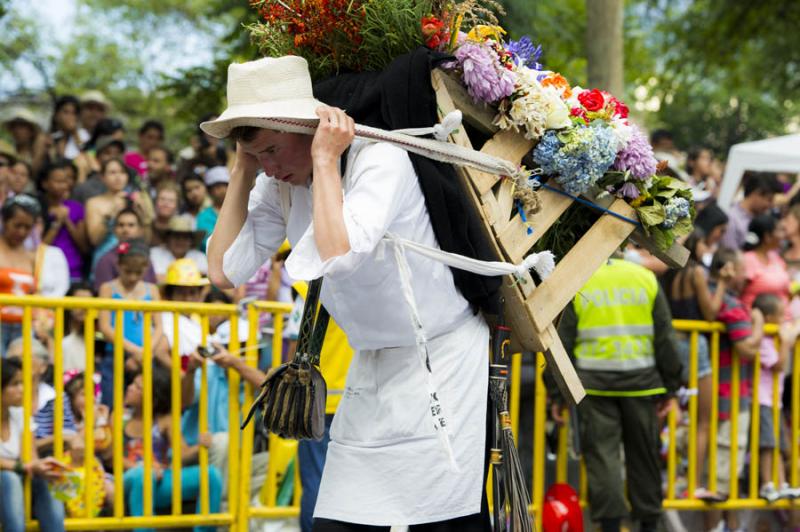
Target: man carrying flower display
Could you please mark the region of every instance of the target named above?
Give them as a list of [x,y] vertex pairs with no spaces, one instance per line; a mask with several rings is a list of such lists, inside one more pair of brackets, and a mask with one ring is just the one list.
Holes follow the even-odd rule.
[[[292,277],[306,279],[324,278],[321,300],[356,350],[341,402],[331,428],[331,438],[315,511],[315,530],[351,530],[356,525],[390,526],[440,523],[442,530],[488,530],[490,525],[483,492],[487,397],[489,328],[456,288],[449,268],[419,256],[408,256],[404,275],[380,242],[387,232],[438,249],[415,170],[406,151],[385,143],[354,142],[354,121],[341,110],[323,105],[313,97],[306,62],[295,56],[230,65],[228,84],[228,109],[216,120],[202,124],[204,131],[219,138],[229,136],[237,141],[237,156],[226,197],[208,247],[211,280],[220,288],[244,283],[288,238],[294,250],[285,264]],[[290,120],[320,119],[314,137],[252,126],[274,118]],[[428,366],[419,362],[416,333],[405,304],[409,289],[427,336]],[[411,286],[401,281],[406,274]]]

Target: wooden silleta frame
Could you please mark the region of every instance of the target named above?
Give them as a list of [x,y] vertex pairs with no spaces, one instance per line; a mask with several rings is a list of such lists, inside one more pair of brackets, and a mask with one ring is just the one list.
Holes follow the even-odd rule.
[[[557,334],[553,321],[600,266],[629,238],[650,251],[672,267],[682,267],[688,258],[688,251],[677,244],[666,252],[660,251],[634,224],[604,213],[558,263],[552,274],[537,287],[530,275],[526,274],[523,281],[515,283],[512,279],[504,280],[502,291],[506,306],[505,314],[513,330],[512,344],[517,350],[543,351],[564,397],[577,404],[584,396],[585,391]],[[510,180],[465,167],[457,167],[458,173],[493,245],[499,258],[515,263],[521,262],[535,244],[575,200],[547,189],[540,189],[541,209],[527,219],[533,232],[528,233],[527,227],[514,208],[513,185]],[[513,131],[502,131],[491,123],[495,114],[492,109],[475,104],[461,84],[441,70],[434,70],[431,75],[441,117],[456,109],[462,111],[464,122],[490,138],[481,148],[482,152],[519,163],[535,146],[534,142]],[[625,217],[636,219],[635,211],[624,200],[611,198],[602,206]],[[469,148],[474,147],[463,128],[453,132],[452,141]]]

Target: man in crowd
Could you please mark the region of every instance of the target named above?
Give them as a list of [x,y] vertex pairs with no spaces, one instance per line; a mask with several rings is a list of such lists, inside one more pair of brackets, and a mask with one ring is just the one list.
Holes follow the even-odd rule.
[[[599,522],[603,532],[619,532],[622,519],[629,513],[624,491],[620,445],[624,445],[628,496],[634,520],[641,521],[641,532],[655,532],[662,510],[659,422],[675,404],[671,396],[680,386],[681,364],[675,346],[668,303],[654,274],[642,266],[624,260],[612,259],[598,269],[565,310],[558,329],[565,348],[572,356],[587,395],[578,407],[581,442],[587,472],[592,519]],[[561,405],[556,401],[552,413],[555,419],[561,422]]]
[[80,121],[84,129],[91,134],[93,134],[96,126],[101,120],[105,119],[110,108],[110,104],[102,92],[95,90],[85,92],[81,97]]
[[[134,239],[143,238],[144,230],[140,217],[133,208],[124,208],[116,216],[113,230],[116,237],[119,242],[128,242]],[[102,256],[98,261],[95,267],[94,273],[93,284],[95,293],[99,292],[99,287],[104,283],[112,280],[119,276],[118,261],[118,256],[116,249],[112,249]],[[156,283],[156,276],[151,264],[148,266],[143,280],[152,283]]]
[[744,199],[732,207],[728,213],[729,219],[727,230],[721,241],[721,245],[733,249],[742,249],[747,237],[749,223],[754,217],[767,212],[772,208],[775,194],[782,191],[781,187],[774,174],[763,172],[746,172],[743,180],[744,184]]

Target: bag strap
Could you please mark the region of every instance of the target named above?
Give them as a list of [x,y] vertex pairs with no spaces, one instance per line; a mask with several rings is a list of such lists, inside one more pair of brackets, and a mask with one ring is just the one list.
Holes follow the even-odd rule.
[[304,354],[310,354],[311,338],[314,332],[314,328],[315,316],[321,290],[322,278],[311,280],[306,296],[295,356],[295,362]]
[[330,315],[324,306],[320,306],[311,341],[310,352],[312,364],[319,366],[321,353],[330,318]]

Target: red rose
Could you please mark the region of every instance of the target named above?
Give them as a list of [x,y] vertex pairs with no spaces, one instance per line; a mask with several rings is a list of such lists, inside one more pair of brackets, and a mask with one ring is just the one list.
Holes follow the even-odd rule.
[[578,99],[582,106],[588,111],[592,112],[601,110],[605,104],[605,99],[601,91],[597,89],[590,90],[586,90],[578,95]]
[[444,23],[435,17],[431,16],[429,17],[423,17],[421,21],[422,31],[423,36],[427,39],[429,39],[437,34],[443,27]]
[[442,42],[442,40],[439,34],[434,34],[425,43],[427,47],[433,50],[438,49]]
[[127,254],[130,249],[130,243],[128,242],[123,242],[118,245],[117,252],[119,255],[123,255]]
[[612,102],[614,105],[615,110],[614,114],[619,117],[624,119],[628,117],[629,113],[628,107],[621,101],[617,99],[612,97]]

